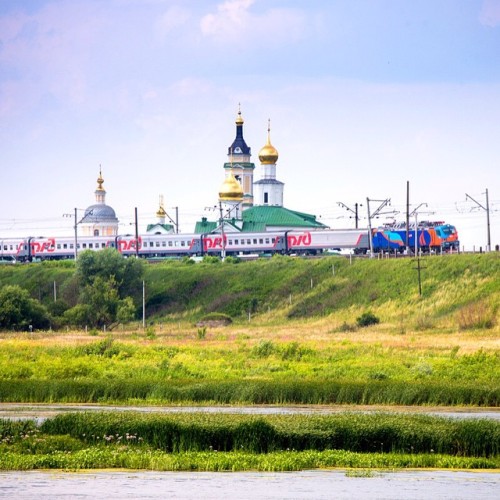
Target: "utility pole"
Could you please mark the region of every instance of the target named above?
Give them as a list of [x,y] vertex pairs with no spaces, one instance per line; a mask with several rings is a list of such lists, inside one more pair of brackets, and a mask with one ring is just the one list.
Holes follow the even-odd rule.
[[74,259],[76,262],[78,253],[77,248],[77,239],[78,241],[77,234],[77,208],[74,208]]
[[138,211],[136,206],[135,209],[135,248],[136,258],[138,258],[139,254],[139,244],[138,225]]
[[466,200],[468,198],[475,203],[476,203],[477,206],[486,211],[487,221],[487,252],[491,251],[491,245],[490,222],[489,200],[488,195],[488,190],[487,187],[485,192],[486,200],[486,206],[484,206],[480,203],[478,202],[469,195],[466,192]]
[[[415,255],[417,255],[418,251],[418,209],[423,206],[427,207],[429,205],[426,203],[420,203],[410,214],[409,212],[408,218],[414,215],[415,217],[415,229],[414,227],[415,236],[414,247]],[[408,225],[407,234],[409,233],[409,227]],[[408,249],[409,247],[409,243],[407,247]]]
[[145,282],[143,279],[142,288],[142,323],[143,329],[145,329],[146,323],[146,317],[145,298]]
[[417,258],[417,268],[416,268],[418,272],[418,280],[419,292],[419,296],[422,296],[422,292],[421,275],[421,270],[423,269],[420,264],[420,256],[418,253]]
[[79,209],[78,208],[74,208],[74,215],[70,214],[63,214],[63,217],[74,217],[74,257],[75,261],[77,260],[78,252],[78,242],[77,229],[79,224],[88,216],[92,216],[93,214],[93,210],[89,210],[79,222],[78,220],[78,216],[77,214]]
[[[390,205],[390,199],[380,200],[371,200],[367,197],[367,210],[368,216],[369,236],[370,254],[370,258],[373,258],[373,238],[371,220],[373,218],[383,214],[381,211],[384,207]],[[370,211],[370,202],[379,202],[380,204],[378,208],[371,214]]]
[[176,234],[178,234],[179,230],[179,217],[178,206],[177,206],[173,208],[175,208],[175,215],[176,213],[175,220],[176,220],[175,224],[176,230]]
[[358,215],[358,207],[363,205],[357,203],[356,202],[354,206],[355,208],[353,209],[342,202],[337,202],[338,205],[353,213],[354,214],[355,224],[355,228],[358,229],[359,216]]
[[221,256],[221,260],[224,261],[226,255],[225,254],[225,242],[224,223],[223,214],[222,203],[223,202],[219,201],[220,217],[220,225],[221,229],[222,245]]
[[409,206],[410,208],[409,195],[410,191],[409,190],[409,181],[407,181],[407,185],[406,214],[406,248],[410,247],[409,246],[409,227],[410,217]]

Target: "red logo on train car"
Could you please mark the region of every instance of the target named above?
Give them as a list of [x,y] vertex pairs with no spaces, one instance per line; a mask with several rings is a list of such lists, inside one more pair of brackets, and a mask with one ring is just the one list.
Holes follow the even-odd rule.
[[312,241],[312,237],[310,232],[304,232],[304,233],[297,235],[288,235],[288,245],[289,247],[298,246],[310,246]]
[[126,240],[120,239],[117,242],[117,248],[119,252],[130,251],[135,251],[136,249],[136,245],[138,244],[137,248],[140,249],[142,246],[142,239],[140,236],[137,240],[135,239]]
[[224,237],[224,241],[222,237],[223,236],[216,236],[214,237],[204,237],[203,240],[203,247],[205,251],[211,249],[215,249],[219,248],[222,249],[223,245],[223,241],[225,246],[227,243],[227,239],[225,235]]
[[55,239],[53,238],[49,238],[45,241],[40,242],[36,241],[30,243],[31,249],[31,253],[34,255],[38,253],[42,253],[46,252],[50,253],[55,251]]

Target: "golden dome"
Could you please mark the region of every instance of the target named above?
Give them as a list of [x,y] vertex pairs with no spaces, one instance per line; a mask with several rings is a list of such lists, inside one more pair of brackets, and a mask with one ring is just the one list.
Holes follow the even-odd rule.
[[243,118],[241,114],[241,110],[240,112],[239,110],[238,115],[235,121],[236,125],[242,125],[244,122]]
[[244,121],[241,112],[240,104],[239,106],[238,114],[236,120],[236,122],[235,120],[236,125],[243,125]]
[[259,159],[262,164],[274,165],[277,161],[279,156],[278,152],[275,147],[271,144],[270,139],[270,123],[269,121],[268,128],[267,144],[260,150],[259,155]]
[[157,212],[156,211],[156,216],[159,218],[164,218],[167,214],[164,208],[164,204],[163,195],[160,195],[159,198],[159,208]]
[[104,191],[103,185],[104,181],[103,176],[102,178],[102,174],[101,165],[100,167],[99,176],[97,180],[98,185],[97,190],[98,191]]
[[229,176],[226,177],[220,189],[219,194],[219,199],[222,201],[242,201],[243,197],[243,190],[240,184],[231,172]]

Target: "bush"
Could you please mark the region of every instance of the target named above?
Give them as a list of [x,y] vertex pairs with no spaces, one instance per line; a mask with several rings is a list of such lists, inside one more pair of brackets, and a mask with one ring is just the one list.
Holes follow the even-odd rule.
[[33,328],[48,328],[49,324],[49,315],[47,309],[38,301],[30,297],[28,291],[17,285],[7,285],[0,290],[0,328],[27,330]]
[[356,320],[356,324],[360,327],[366,327],[372,325],[377,324],[380,322],[379,318],[372,313],[370,312],[366,312],[359,316]]
[[477,329],[487,329],[492,328],[495,324],[495,313],[493,308],[489,307],[483,302],[469,304],[464,307],[458,312],[457,317],[458,325],[460,330]]
[[232,323],[232,318],[228,315],[223,313],[213,312],[205,315],[201,318],[200,322],[217,321],[225,322],[228,324]]

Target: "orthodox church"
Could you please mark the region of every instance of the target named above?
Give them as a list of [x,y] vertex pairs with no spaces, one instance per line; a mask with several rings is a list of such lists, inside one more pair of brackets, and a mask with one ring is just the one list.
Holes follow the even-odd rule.
[[228,162],[224,163],[225,178],[219,191],[219,198],[220,218],[216,221],[209,221],[206,217],[196,223],[195,233],[199,234],[221,231],[222,223],[224,232],[261,232],[302,228],[317,229],[328,227],[317,221],[315,215],[294,211],[283,207],[284,183],[276,179],[276,166],[279,156],[278,152],[271,142],[270,131],[270,122],[268,122],[267,141],[259,152],[260,170],[260,179],[254,182],[253,178],[255,166],[251,161],[251,150],[247,145],[243,136],[243,127],[244,121],[239,109],[236,121],[236,136],[228,151]]
[[[197,234],[224,232],[228,233],[249,232],[264,232],[278,230],[307,229],[319,229],[328,227],[318,221],[314,215],[288,209],[283,206],[284,194],[284,183],[276,178],[277,163],[279,156],[278,152],[271,142],[270,130],[270,121],[268,125],[266,143],[259,152],[260,170],[260,180],[254,181],[255,164],[251,160],[251,148],[247,145],[243,136],[244,120],[239,109],[236,120],[236,137],[228,149],[228,161],[223,164],[225,177],[219,191],[219,208],[220,216],[213,222],[204,217],[196,223],[195,230]],[[79,223],[83,236],[118,236],[118,219],[113,208],[106,204],[106,192],[103,186],[104,180],[100,169],[95,194],[96,202],[85,210],[85,214]],[[178,232],[174,225],[166,222],[166,218],[172,221],[165,210],[162,197],[160,197],[160,205],[156,214],[157,220],[147,226],[147,234],[170,234]]]
[[95,192],[96,203],[86,208],[83,218],[79,223],[83,236],[116,236],[118,233],[118,219],[113,208],[105,204],[106,192],[103,186],[104,180],[102,175],[101,167],[99,171],[99,176],[97,180],[97,188]]

